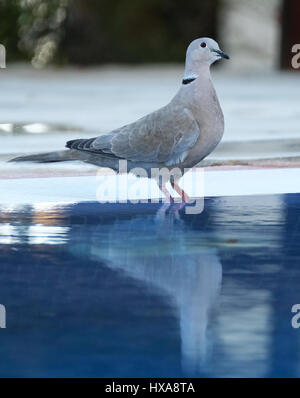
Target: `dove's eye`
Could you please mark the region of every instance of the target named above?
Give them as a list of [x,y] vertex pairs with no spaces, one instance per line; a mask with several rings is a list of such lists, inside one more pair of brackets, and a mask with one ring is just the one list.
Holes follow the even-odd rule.
[[204,48],[208,45],[204,42],[203,42],[199,45],[203,48]]

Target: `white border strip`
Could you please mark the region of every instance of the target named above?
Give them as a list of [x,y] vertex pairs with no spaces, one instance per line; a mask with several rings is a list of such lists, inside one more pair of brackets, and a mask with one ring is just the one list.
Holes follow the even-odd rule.
[[[204,173],[204,197],[233,196],[258,195],[296,193],[300,193],[300,168],[275,168],[273,169],[243,170],[223,170],[215,171],[211,170],[203,173],[202,169],[191,171],[184,176],[184,188],[188,194],[193,191],[190,181],[196,178],[203,179]],[[99,190],[99,182],[95,176],[81,176],[75,177],[32,178],[26,179],[16,179],[0,180],[0,204],[4,205],[19,204],[56,203],[72,203],[92,201],[97,201],[97,190]],[[149,192],[149,181],[146,179],[140,179],[138,183],[139,190],[143,195]],[[159,192],[156,183],[152,181],[154,185],[153,190],[151,187],[151,199],[158,198]],[[199,183],[199,192],[191,196],[203,197],[203,184]],[[113,176],[109,176],[113,185],[117,177]],[[129,200],[136,199],[136,195],[130,195]]]

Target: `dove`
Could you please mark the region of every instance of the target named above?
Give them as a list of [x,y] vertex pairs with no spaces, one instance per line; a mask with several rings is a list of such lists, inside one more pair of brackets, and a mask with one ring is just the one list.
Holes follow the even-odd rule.
[[[210,66],[217,61],[223,59],[229,59],[228,55],[223,52],[215,40],[204,37],[192,41],[187,49],[184,75],[181,86],[176,94],[167,105],[143,117],[136,121],[94,138],[70,140],[66,144],[67,150],[19,157],[11,160],[13,162],[27,161],[41,163],[79,160],[85,162],[119,171],[120,161],[127,161],[127,172],[142,168],[147,171],[149,178],[151,170],[179,170],[183,172],[195,166],[211,153],[220,142],[224,132],[224,116],[212,82]],[[188,201],[188,195],[179,187],[177,173],[168,176],[171,186],[181,197],[183,201]],[[173,199],[166,187],[167,179],[157,178],[157,182],[162,192],[171,200]]]

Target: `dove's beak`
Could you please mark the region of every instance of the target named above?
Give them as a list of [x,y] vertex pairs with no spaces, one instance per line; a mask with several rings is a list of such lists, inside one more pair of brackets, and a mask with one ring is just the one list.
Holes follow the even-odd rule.
[[216,53],[222,58],[229,60],[230,58],[227,54],[220,50],[211,50]]

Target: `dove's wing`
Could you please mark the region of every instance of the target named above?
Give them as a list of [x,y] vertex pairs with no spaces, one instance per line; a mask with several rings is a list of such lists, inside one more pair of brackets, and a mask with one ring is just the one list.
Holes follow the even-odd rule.
[[167,165],[171,165],[183,162],[189,151],[195,144],[200,134],[200,130],[198,124],[191,113],[187,108],[179,110],[177,107],[171,107],[167,106],[146,116],[134,123],[127,125],[108,134],[89,140],[78,140],[72,141],[67,144],[68,148],[102,154],[108,154],[118,158],[126,159],[131,161],[157,163],[164,163]]

